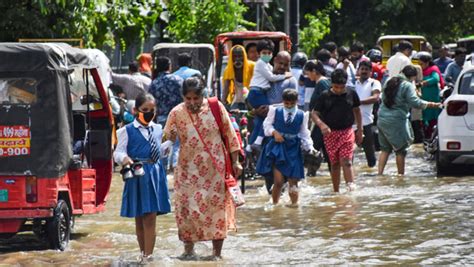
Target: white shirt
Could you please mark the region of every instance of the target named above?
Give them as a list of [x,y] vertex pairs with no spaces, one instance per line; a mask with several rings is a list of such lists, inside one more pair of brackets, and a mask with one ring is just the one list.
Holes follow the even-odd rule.
[[273,74],[273,68],[271,64],[267,63],[266,64],[263,60],[259,59],[256,63],[255,65],[253,74],[249,87],[251,87],[270,88],[271,87],[270,82],[274,82],[283,80],[287,77],[283,74],[279,75]]
[[[348,76],[348,78],[346,84],[347,87],[354,88],[355,86],[354,82],[356,79],[356,70],[352,62],[350,62],[345,70]],[[343,69],[344,65],[343,62],[341,62],[337,64],[336,69]]]
[[[311,134],[308,128],[309,112],[304,112],[304,117],[298,135],[302,142],[302,148],[308,152],[313,146],[313,142],[311,138]],[[280,105],[271,105],[268,112],[267,116],[263,122],[264,132],[266,136],[272,136],[273,132],[275,129],[273,125],[275,118],[275,111],[277,107],[281,107],[283,105],[279,104]],[[288,117],[288,112],[284,109],[283,113],[285,122]],[[293,121],[298,110],[297,106],[295,114],[292,114],[292,118],[291,121]]]
[[389,58],[386,65],[388,72],[389,77],[392,77],[398,75],[405,66],[410,65],[412,64],[410,59],[404,54],[400,52],[397,52],[396,54]]
[[303,70],[300,68],[298,68],[294,67],[296,68],[291,68],[291,72],[296,81],[298,93],[298,105],[300,106],[304,106],[305,98],[305,87],[300,85],[299,86],[299,81],[300,77],[303,73]]
[[[362,84],[359,79],[356,82],[355,89],[361,101],[366,99],[372,96],[375,91],[381,92],[381,83],[375,79],[369,78]],[[373,108],[373,104],[361,104],[360,108],[362,116],[362,122],[363,126],[365,126],[374,123]]]
[[[114,161],[119,164],[121,164],[126,156],[128,156],[127,150],[128,140],[129,140],[127,131],[125,126],[117,130],[117,135],[118,143],[116,148],[114,152]],[[142,125],[135,119],[132,123],[134,127],[139,129],[140,133],[144,136],[146,140],[149,140],[149,135],[147,127]],[[148,127],[153,127],[153,131],[162,131],[162,126],[151,121]],[[158,147],[161,143],[161,138],[155,141]]]

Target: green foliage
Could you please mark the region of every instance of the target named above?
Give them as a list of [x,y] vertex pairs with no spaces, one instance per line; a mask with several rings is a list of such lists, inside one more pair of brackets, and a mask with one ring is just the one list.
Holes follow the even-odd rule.
[[340,9],[342,0],[331,0],[326,7],[321,10],[316,10],[315,15],[308,13],[303,17],[308,21],[308,25],[300,30],[300,45],[302,49],[306,54],[311,55],[314,51],[319,45],[319,43],[325,36],[331,32],[330,28],[331,24],[330,15],[336,10]]
[[331,14],[331,28],[339,30],[333,31],[327,36],[327,40],[333,40],[340,44],[348,44],[357,39],[368,45],[367,48],[373,47],[379,36],[391,34],[413,34],[422,35],[426,37],[428,41],[436,47],[443,43],[455,42],[458,38],[471,34],[474,30],[474,4],[467,1],[445,0],[430,1],[426,0],[422,1],[402,0],[367,0],[351,1],[347,0],[343,2],[341,10],[336,14]]
[[87,47],[94,47],[101,48],[105,45],[113,46],[116,42],[122,43],[122,50],[134,43],[141,42],[149,32],[156,21],[161,11],[158,0],[138,0],[134,1],[126,0],[18,0],[16,1],[0,1],[0,9],[4,15],[0,19],[0,28],[6,29],[0,33],[0,41],[15,41],[19,38],[83,38]]
[[238,1],[230,0],[169,0],[167,4],[170,15],[170,20],[166,29],[171,39],[177,42],[204,43],[212,43],[214,38],[217,34],[236,30],[240,24],[249,24],[243,18],[243,13],[248,9]]

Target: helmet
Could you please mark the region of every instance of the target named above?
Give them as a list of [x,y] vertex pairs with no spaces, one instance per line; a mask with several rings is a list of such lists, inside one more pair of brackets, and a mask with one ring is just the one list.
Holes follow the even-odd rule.
[[431,53],[425,51],[421,51],[417,53],[413,56],[414,59],[418,59],[424,62],[428,62],[432,61],[432,57]]
[[371,49],[367,52],[366,56],[369,57],[371,62],[381,62],[382,60],[382,52],[379,50],[375,49]]
[[292,58],[292,67],[296,67],[303,68],[308,59],[307,55],[303,52],[298,52],[294,54]]

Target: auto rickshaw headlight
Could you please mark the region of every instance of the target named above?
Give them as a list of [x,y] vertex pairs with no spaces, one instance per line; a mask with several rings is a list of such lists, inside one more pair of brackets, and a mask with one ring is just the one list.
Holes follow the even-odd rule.
[[26,201],[29,203],[33,203],[37,202],[37,180],[36,176],[27,176],[25,185],[26,185],[25,191],[26,193]]

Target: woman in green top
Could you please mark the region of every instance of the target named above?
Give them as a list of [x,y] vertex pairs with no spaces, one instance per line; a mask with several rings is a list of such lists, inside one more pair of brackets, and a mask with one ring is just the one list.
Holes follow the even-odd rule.
[[[444,81],[438,67],[433,62],[431,54],[427,52],[420,52],[416,55],[419,59],[420,65],[423,70],[423,79],[420,83],[421,87],[421,98],[427,101],[440,102],[440,88],[444,88]],[[424,132],[425,138],[429,139],[432,134],[433,128],[437,123],[437,119],[439,115],[440,111],[436,109],[429,109],[423,111]]]
[[416,94],[413,82],[416,78],[417,72],[415,67],[409,65],[403,68],[402,73],[388,80],[382,94],[382,103],[379,110],[377,126],[379,130],[378,136],[381,149],[379,160],[378,173],[382,175],[388,158],[391,152],[394,151],[396,155],[396,162],[399,176],[404,174],[405,158],[408,148],[413,140],[413,133],[409,119],[409,112],[411,108],[420,108],[424,110],[427,108],[438,108],[442,105],[440,103],[430,102],[420,99]]

